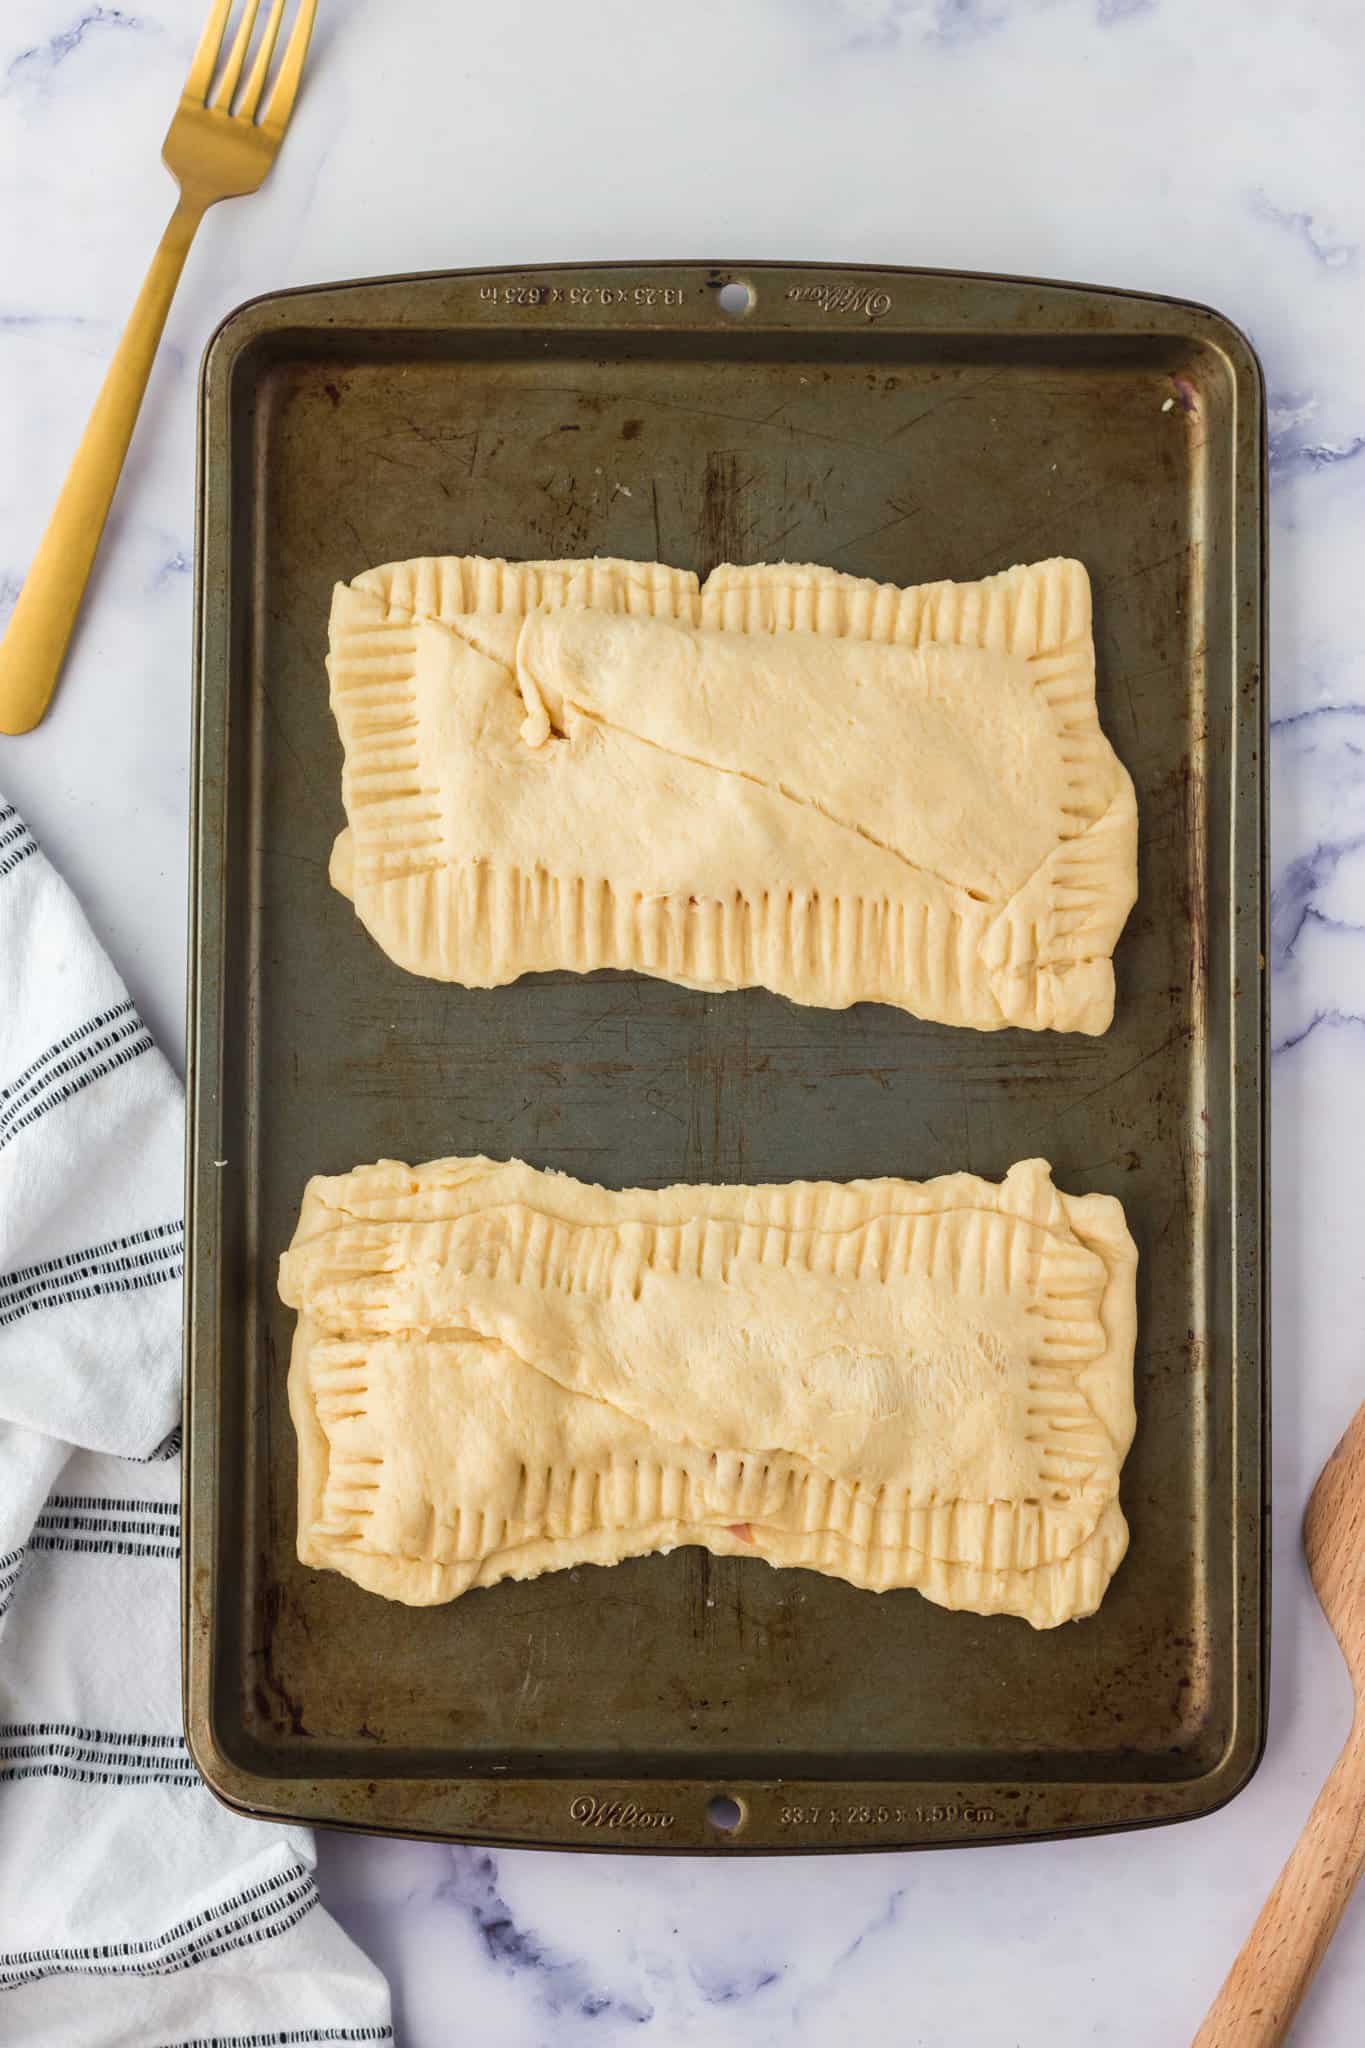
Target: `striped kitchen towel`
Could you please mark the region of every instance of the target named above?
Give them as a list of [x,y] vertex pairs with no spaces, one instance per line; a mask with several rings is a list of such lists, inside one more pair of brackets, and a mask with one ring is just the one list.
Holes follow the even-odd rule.
[[180,1307],[182,1263],[182,1093],[75,903],[12,807],[0,800],[0,2039],[11,2048],[257,2048],[391,2041],[388,1993],[377,1972],[318,1906],[311,1835],[232,1815],[203,1786],[183,1740],[179,1684]]

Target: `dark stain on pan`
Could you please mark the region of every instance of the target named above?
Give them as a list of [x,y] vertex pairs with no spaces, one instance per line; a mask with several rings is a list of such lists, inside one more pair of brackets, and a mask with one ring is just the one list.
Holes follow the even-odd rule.
[[[307,1737],[310,1732],[305,1719],[305,1708],[278,1673],[275,1662],[275,1645],[282,1635],[281,1616],[286,1604],[293,1605],[290,1593],[282,1584],[267,1585],[262,1607],[263,1643],[258,1663],[259,1674],[253,1690],[253,1698],[257,1713],[270,1729],[285,1736]],[[295,1611],[291,1618],[302,1623],[302,1631],[305,1636],[310,1632],[307,1617]]]
[[698,569],[703,578],[722,563],[740,563],[747,558],[748,537],[753,526],[753,514],[745,499],[753,481],[748,461],[732,450],[708,452],[702,469],[698,537]]

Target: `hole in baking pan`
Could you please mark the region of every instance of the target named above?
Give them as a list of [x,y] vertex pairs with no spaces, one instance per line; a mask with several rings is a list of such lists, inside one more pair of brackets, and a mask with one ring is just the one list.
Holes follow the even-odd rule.
[[735,1832],[741,1825],[745,1817],[745,1811],[741,1802],[728,1795],[715,1795],[707,1803],[706,1816],[711,1825],[719,1831],[727,1834]]
[[718,293],[718,303],[722,311],[731,317],[737,318],[747,314],[755,303],[755,294],[751,286],[743,281],[732,280],[721,287]]

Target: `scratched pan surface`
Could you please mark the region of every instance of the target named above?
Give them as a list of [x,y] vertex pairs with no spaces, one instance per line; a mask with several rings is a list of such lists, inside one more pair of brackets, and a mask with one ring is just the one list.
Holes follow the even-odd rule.
[[[1024,1838],[1201,1814],[1243,1786],[1259,1758],[1265,1697],[1262,845],[1262,394],[1255,358],[1241,336],[1209,311],[1138,296],[955,275],[762,267],[640,266],[431,276],[282,294],[239,310],[208,350],[202,406],[199,689],[191,1054],[186,1613],[188,1732],[202,1771],[226,1799],[253,1812],[439,1836],[599,1847],[822,1849]],[[1140,1250],[1137,1438],[1122,1481],[1133,1546],[1097,1618],[1047,1633],[696,1550],[494,1589],[427,1611],[394,1606],[295,1561],[295,1452],[284,1388],[291,1324],[273,1289],[307,1176],[366,1160],[510,1154],[611,1185],[1003,1171],[1042,1152],[1064,1188],[1121,1196]],[[340,811],[339,754],[322,665],[330,585],[380,561],[442,551],[547,557],[611,553],[708,570],[719,561],[813,560],[895,583],[980,576],[1016,561],[1074,553],[1093,576],[1102,718],[1140,793],[1141,898],[1117,952],[1118,1018],[1105,1038],[951,1031],[884,1008],[805,1010],[758,991],[707,997],[643,977],[547,975],[487,993],[412,979],[384,958],[325,877]],[[741,1826],[726,1834],[707,1815],[717,1793],[741,1802]],[[750,284],[748,310],[727,314],[718,288],[736,275]]]

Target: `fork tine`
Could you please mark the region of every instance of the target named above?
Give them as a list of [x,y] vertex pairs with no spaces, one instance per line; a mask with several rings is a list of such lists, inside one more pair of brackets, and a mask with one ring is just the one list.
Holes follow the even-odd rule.
[[303,0],[287,45],[276,82],[262,117],[261,126],[277,138],[282,134],[290,118],[297,93],[317,8],[317,0]]
[[272,0],[272,5],[257,54],[247,79],[237,111],[239,118],[250,120],[254,118],[262,92],[284,12],[285,0]]
[[211,103],[214,110],[231,113],[233,99],[246,57],[260,0],[247,0],[219,87]]
[[186,80],[182,98],[204,104],[218,59],[232,0],[213,0],[208,19]]

